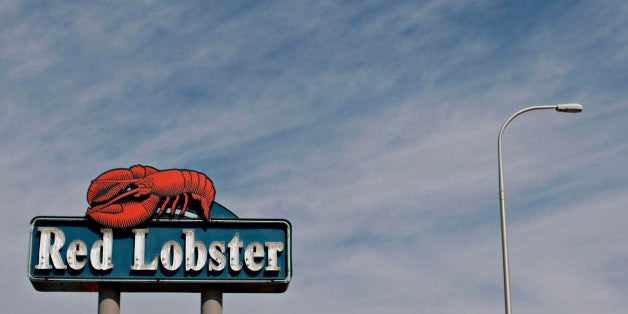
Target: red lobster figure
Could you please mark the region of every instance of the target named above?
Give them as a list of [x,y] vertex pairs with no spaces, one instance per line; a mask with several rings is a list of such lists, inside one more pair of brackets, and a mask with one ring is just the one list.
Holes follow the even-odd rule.
[[170,207],[170,214],[174,215],[180,198],[183,198],[183,204],[178,215],[183,216],[186,210],[190,194],[193,199],[200,201],[203,217],[208,220],[210,208],[215,196],[215,191],[211,180],[204,174],[199,172],[181,169],[159,170],[149,166],[135,165],[127,169],[122,168],[110,170],[102,174],[92,181],[87,193],[87,200],[91,207],[87,209],[87,215],[104,226],[115,228],[128,228],[139,224],[149,219],[157,210],[159,202],[163,201],[158,214],[163,215],[170,201],[174,197]]

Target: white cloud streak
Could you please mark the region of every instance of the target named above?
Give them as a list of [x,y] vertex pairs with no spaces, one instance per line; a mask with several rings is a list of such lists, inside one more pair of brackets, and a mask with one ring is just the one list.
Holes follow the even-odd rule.
[[[434,1],[423,4],[378,2],[353,4],[294,3],[219,6],[146,3],[128,6],[72,4],[66,3],[37,7],[7,3],[0,15],[0,139],[5,146],[0,158],[0,191],[8,218],[1,220],[3,301],[11,312],[47,312],[90,311],[96,307],[95,293],[36,293],[24,275],[28,221],[35,215],[83,215],[87,182],[107,169],[143,163],[162,168],[190,168],[210,174],[218,189],[217,201],[244,217],[285,217],[294,224],[294,277],[288,292],[278,295],[225,295],[225,311],[376,313],[386,312],[491,313],[502,311],[496,156],[497,130],[508,116],[525,105],[579,101],[586,107],[581,115],[533,112],[514,121],[506,132],[504,157],[510,229],[513,306],[517,312],[625,313],[628,288],[625,220],[627,143],[625,92],[626,5],[612,2],[576,5],[527,3],[512,7],[496,2]],[[198,311],[198,295],[123,294],[123,312]]]

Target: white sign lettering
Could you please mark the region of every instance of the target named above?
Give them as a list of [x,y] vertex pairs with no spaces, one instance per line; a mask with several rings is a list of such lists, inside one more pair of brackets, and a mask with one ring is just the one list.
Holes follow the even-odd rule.
[[[283,242],[266,242],[262,243],[255,241],[246,244],[240,239],[240,235],[237,231],[225,246],[226,241],[213,241],[208,247],[201,241],[195,240],[195,229],[182,229],[184,244],[174,240],[165,241],[160,252],[149,252],[150,262],[146,263],[146,239],[149,233],[148,229],[131,229],[134,235],[133,252],[133,258],[129,263],[130,270],[139,272],[156,271],[160,266],[170,272],[178,271],[183,264],[185,272],[193,274],[197,273],[206,268],[209,272],[220,273],[227,267],[227,253],[229,262],[229,269],[234,272],[239,272],[245,268],[249,271],[255,273],[263,270],[269,272],[278,272],[282,269],[279,265],[278,255],[283,251],[285,246]],[[80,239],[73,240],[67,247],[64,261],[61,252],[65,244],[65,234],[61,229],[53,227],[40,227],[36,230],[40,233],[38,262],[34,269],[43,270],[65,270],[69,267],[74,270],[82,270],[89,263],[92,269],[98,271],[108,271],[114,268],[113,260],[114,241],[113,230],[108,228],[99,229],[102,235],[101,239],[94,241],[88,254],[88,245]],[[117,264],[125,261],[116,261]],[[243,252],[243,260],[240,259]]]

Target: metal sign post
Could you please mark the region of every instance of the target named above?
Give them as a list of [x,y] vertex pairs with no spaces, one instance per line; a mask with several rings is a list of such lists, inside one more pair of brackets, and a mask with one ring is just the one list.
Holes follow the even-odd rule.
[[99,287],[98,308],[98,314],[120,314],[120,291],[116,286],[104,284]]
[[206,289],[201,294],[201,314],[222,314],[222,296],[223,298],[222,292],[215,289]]

